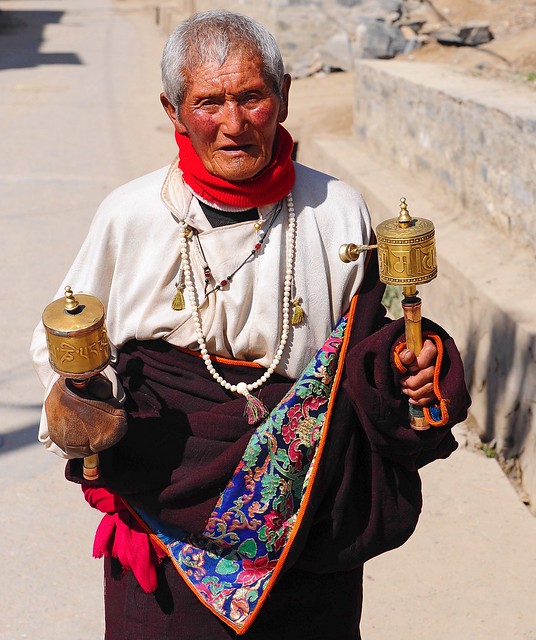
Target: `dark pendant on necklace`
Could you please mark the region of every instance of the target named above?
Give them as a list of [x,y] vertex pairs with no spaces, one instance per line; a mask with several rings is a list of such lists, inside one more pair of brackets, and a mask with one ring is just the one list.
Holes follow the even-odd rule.
[[[282,201],[280,201],[274,210],[268,227],[265,232],[262,228],[263,220],[255,224],[254,227],[258,235],[257,241],[246,257],[237,267],[234,271],[209,290],[209,283],[214,277],[204,255],[203,249],[198,233],[196,236],[201,254],[205,263],[203,268],[205,279],[205,297],[217,291],[221,291],[230,285],[235,274],[239,272],[247,263],[258,255],[264,245],[266,238],[266,233],[271,229],[277,218],[282,208]],[[213,224],[212,216],[213,210],[202,202],[201,205],[205,214],[213,226],[223,226],[219,224]]]

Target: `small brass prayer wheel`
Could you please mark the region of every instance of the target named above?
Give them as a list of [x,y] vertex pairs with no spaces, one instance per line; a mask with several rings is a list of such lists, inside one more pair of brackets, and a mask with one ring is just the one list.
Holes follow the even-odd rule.
[[[358,245],[351,243],[342,245],[339,250],[339,258],[346,263],[358,260],[361,253],[373,249],[378,250],[379,277],[383,283],[402,287],[404,298],[401,303],[404,310],[406,345],[418,356],[422,348],[421,301],[417,294],[417,285],[429,282],[437,276],[437,264],[434,226],[432,222],[423,218],[412,218],[408,210],[406,199],[400,198],[400,216],[380,223],[376,229],[377,245]],[[427,430],[429,426],[420,407],[409,405],[411,427],[416,430]]]
[[[111,351],[105,325],[105,310],[101,302],[96,297],[78,292],[76,299],[70,286],[66,286],[64,297],[49,304],[43,312],[42,320],[45,327],[49,354],[49,361],[54,371],[64,377],[71,379],[74,386],[80,388],[86,387],[92,377],[104,370],[110,361]],[[99,478],[99,457],[97,453],[84,458],[83,467],[84,479],[91,481]]]
[[105,310],[101,302],[92,295],[77,293],[76,298],[68,285],[65,289],[65,297],[54,301],[45,308],[42,318],[46,331],[49,360],[53,369],[62,376],[77,380],[87,380],[100,372],[109,364],[111,353],[105,325]]

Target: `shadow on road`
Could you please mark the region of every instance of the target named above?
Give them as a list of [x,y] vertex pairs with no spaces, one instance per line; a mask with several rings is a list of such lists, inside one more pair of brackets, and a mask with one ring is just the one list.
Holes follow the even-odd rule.
[[24,427],[0,434],[0,455],[28,446],[37,444],[37,437],[39,425],[35,423]]
[[81,60],[75,53],[61,52],[56,53],[50,52],[40,52],[39,50],[44,40],[44,32],[46,25],[59,23],[65,12],[59,11],[16,11],[0,10],[0,69],[26,68],[54,64],[82,64]]

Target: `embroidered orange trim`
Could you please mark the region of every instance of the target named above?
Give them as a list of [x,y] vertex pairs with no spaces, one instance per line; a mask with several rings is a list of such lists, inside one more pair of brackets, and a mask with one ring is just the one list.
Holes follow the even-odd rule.
[[315,457],[317,463],[312,471],[307,489],[300,506],[297,517],[288,540],[269,581],[250,618],[242,628],[234,628],[238,635],[243,635],[253,623],[270,593],[272,588],[280,574],[297,534],[300,529],[310,498],[326,441],[338,389],[341,381],[351,328],[355,315],[355,311],[357,306],[358,294],[356,294],[351,302],[347,327],[341,348],[336,372],[321,437]]
[[[444,347],[441,338],[436,334],[432,332],[424,332],[424,337],[432,340],[436,346],[437,352],[437,357],[434,370],[433,383],[434,392],[440,404],[435,408],[439,408],[441,415],[440,420],[434,420],[430,407],[424,407],[423,412],[427,421],[431,426],[438,427],[445,426],[449,420],[449,416],[447,407],[449,403],[448,399],[443,398],[439,386],[439,381],[444,353]],[[400,359],[400,354],[406,347],[406,342],[402,341],[394,347],[394,363],[396,367],[401,373],[405,373],[407,369]]]
[[[242,628],[232,627],[239,635],[243,635],[252,625],[259,613],[281,571],[302,523],[304,515],[307,509],[327,437],[337,394],[340,384],[353,323],[355,318],[359,294],[359,290],[351,301],[348,316],[348,321],[339,356],[337,367],[321,437],[315,456],[315,462],[306,492],[302,500],[294,526],[270,579],[250,618]],[[370,261],[370,252],[366,258],[364,269],[365,273]]]

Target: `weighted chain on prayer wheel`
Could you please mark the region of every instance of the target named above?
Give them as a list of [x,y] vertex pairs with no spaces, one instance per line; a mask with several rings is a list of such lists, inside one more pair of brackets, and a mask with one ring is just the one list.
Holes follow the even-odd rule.
[[[91,378],[99,374],[109,364],[111,352],[106,330],[104,306],[96,297],[81,293],[73,294],[71,287],[67,285],[64,297],[49,304],[43,312],[42,320],[45,327],[50,365],[55,372],[64,377],[69,378],[74,387],[82,389],[88,385]],[[83,474],[85,480],[96,480],[99,476],[99,462],[98,453],[84,458]]]
[[[377,249],[379,265],[380,279],[383,283],[402,287],[404,297],[401,303],[404,312],[406,341],[408,347],[418,356],[422,348],[421,307],[422,303],[418,295],[417,286],[431,281],[437,276],[437,267],[434,224],[425,218],[412,218],[407,207],[406,198],[400,198],[400,216],[380,223],[376,229],[377,245],[358,245],[351,243],[340,246],[339,255],[343,262],[357,261],[361,253],[373,249]],[[416,430],[427,430],[429,426],[420,407],[409,404],[410,425]]]

